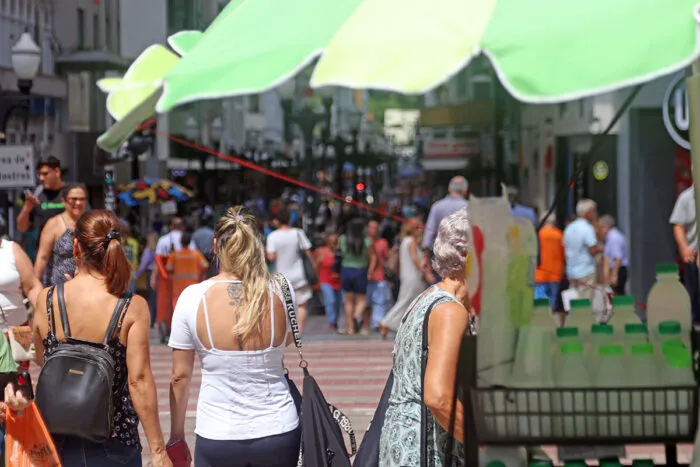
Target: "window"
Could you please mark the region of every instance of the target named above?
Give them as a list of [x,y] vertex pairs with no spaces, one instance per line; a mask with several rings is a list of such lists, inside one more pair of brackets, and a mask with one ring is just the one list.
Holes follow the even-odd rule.
[[39,9],[37,8],[34,13],[34,39],[37,44],[41,44],[42,42],[41,31],[42,31],[40,18]]
[[248,112],[251,113],[260,113],[260,95],[256,94],[253,94],[248,96]]
[[109,14],[108,13],[105,19],[105,35],[106,33],[105,40],[106,48],[108,51],[112,51],[112,34]]
[[99,15],[94,13],[93,18],[93,49],[97,49],[101,48],[100,32],[99,23]]
[[85,11],[81,8],[77,8],[77,13],[78,45],[78,49],[83,50],[85,49]]

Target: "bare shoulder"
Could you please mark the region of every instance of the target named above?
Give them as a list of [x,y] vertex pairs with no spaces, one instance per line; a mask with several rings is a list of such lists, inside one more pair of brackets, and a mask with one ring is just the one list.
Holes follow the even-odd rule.
[[135,322],[142,319],[150,319],[150,314],[147,302],[142,296],[138,295],[133,295],[130,302],[125,319],[131,322]]
[[455,301],[449,300],[436,306],[430,316],[430,324],[435,323],[458,329],[464,324],[465,326],[468,323],[469,313],[463,305]]

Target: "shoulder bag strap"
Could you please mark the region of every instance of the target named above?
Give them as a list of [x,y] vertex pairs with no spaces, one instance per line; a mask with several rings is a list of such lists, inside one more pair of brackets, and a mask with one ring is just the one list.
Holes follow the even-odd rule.
[[57,286],[59,310],[61,319],[62,326],[65,338],[70,338],[71,336],[70,327],[68,319],[67,312],[64,295],[64,283],[59,283]]
[[114,310],[105,334],[103,341],[103,345],[107,348],[109,342],[113,336],[118,325],[121,328],[122,321],[132,297],[131,293],[127,293],[120,298]]
[[431,313],[441,300],[445,300],[445,297],[438,297],[429,306],[425,313],[422,328],[421,366],[421,389],[420,393],[421,409],[421,437],[420,442],[421,452],[420,463],[421,467],[427,467],[428,451],[428,409],[424,402],[424,381],[427,363],[428,349],[428,332],[429,318]]
[[302,350],[302,344],[296,312],[291,290],[288,281],[285,276],[280,273],[274,273],[272,277],[278,284],[282,291],[283,298],[286,314],[290,324],[295,346],[296,347],[300,357],[300,366],[305,367],[306,362],[303,357]]

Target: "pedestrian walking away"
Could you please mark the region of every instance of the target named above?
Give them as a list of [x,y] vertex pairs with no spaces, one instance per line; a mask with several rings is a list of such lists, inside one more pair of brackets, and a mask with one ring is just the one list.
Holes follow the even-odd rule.
[[[127,293],[131,277],[131,270],[120,241],[120,227],[118,218],[111,212],[98,210],[87,213],[80,217],[75,228],[75,248],[79,274],[57,291],[53,288],[45,290],[39,296],[33,325],[38,364],[42,365],[63,349],[69,347],[73,353],[88,352],[90,348],[105,349],[104,341],[114,363],[112,393],[115,408],[107,414],[114,429],[106,442],[98,442],[83,433],[85,423],[90,422],[83,417],[73,418],[71,413],[60,414],[60,410],[70,410],[69,405],[86,399],[90,394],[77,395],[61,392],[69,380],[45,382],[43,369],[37,384],[37,403],[44,413],[54,414],[54,419],[60,420],[60,433],[48,423],[64,466],[97,467],[123,466],[138,467],[142,465],[139,423],[141,423],[150,448],[150,454],[154,466],[171,467],[171,463],[167,456],[158,416],[155,384],[150,364],[149,341],[149,312],[145,300],[138,296],[130,297],[120,315],[114,314],[118,303]],[[114,316],[118,318],[114,335],[104,334]],[[65,401],[67,406],[55,406],[56,401]]]
[[437,234],[439,226],[443,219],[452,214],[468,206],[467,196],[469,188],[468,180],[461,176],[456,176],[450,180],[448,187],[448,195],[444,198],[434,203],[430,210],[425,226],[423,240],[421,246],[425,253],[422,258],[422,268],[428,282],[435,283],[439,280],[431,266],[432,250]]
[[292,340],[280,287],[272,283],[266,266],[264,250],[255,220],[243,207],[233,207],[218,220],[215,231],[214,251],[220,262],[220,275],[185,289],[176,305],[169,345],[173,350],[173,364],[170,393],[171,438],[167,445],[184,443],[188,393],[194,368],[194,357],[196,352],[204,369],[197,406],[196,439],[194,457],[195,467],[296,467],[300,446],[299,418],[283,369],[284,346]]

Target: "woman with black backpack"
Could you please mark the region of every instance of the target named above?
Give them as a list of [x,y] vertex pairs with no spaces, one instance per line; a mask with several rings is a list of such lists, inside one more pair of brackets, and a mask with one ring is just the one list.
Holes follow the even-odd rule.
[[76,277],[62,285],[44,290],[39,296],[33,324],[35,337],[37,363],[43,367],[37,384],[36,401],[65,466],[100,467],[118,466],[141,467],[142,461],[138,426],[140,421],[149,444],[153,466],[170,466],[158,417],[156,388],[150,364],[149,345],[149,308],[144,298],[127,294],[131,276],[131,268],[119,240],[120,226],[118,218],[109,211],[95,210],[82,215],[76,223],[73,246],[77,267]]

